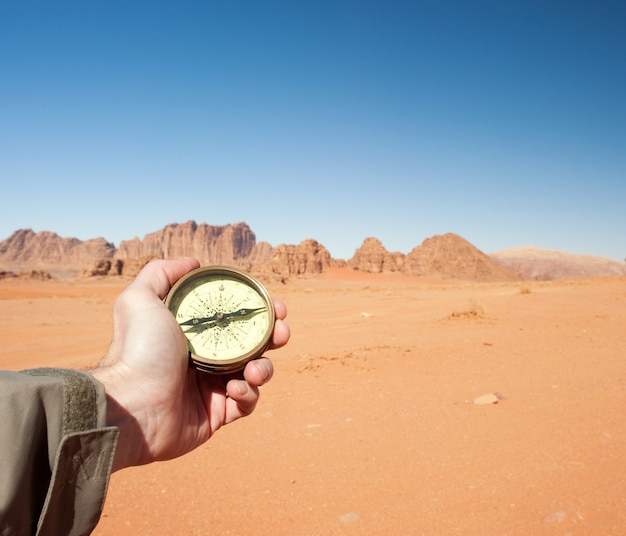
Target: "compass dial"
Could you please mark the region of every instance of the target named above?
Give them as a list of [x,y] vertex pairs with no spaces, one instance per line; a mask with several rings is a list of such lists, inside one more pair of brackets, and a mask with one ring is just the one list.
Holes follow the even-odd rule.
[[176,319],[187,339],[191,360],[197,368],[210,372],[225,373],[242,369],[248,361],[260,356],[269,346],[274,326],[275,314],[272,301],[265,288],[253,277],[235,268],[220,266],[199,268],[186,275],[173,286],[166,299],[166,305]]

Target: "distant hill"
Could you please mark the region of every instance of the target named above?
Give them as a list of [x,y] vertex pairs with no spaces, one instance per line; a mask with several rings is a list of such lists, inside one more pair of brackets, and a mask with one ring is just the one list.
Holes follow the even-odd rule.
[[528,280],[548,280],[586,278],[613,276],[626,276],[626,264],[614,260],[596,256],[577,254],[543,249],[532,245],[528,245],[523,247],[513,248],[496,252],[489,254],[492,258],[523,279]]
[[625,266],[615,261],[593,257],[542,250],[533,247],[517,248],[487,255],[459,235],[449,233],[428,238],[408,253],[388,252],[378,238],[368,237],[348,261],[332,259],[326,248],[314,239],[308,239],[297,245],[282,244],[275,247],[266,242],[257,242],[255,234],[245,222],[218,226],[190,221],[181,224],[173,223],[152,233],[121,242],[118,248],[103,238],[82,241],[75,238],[65,238],[48,231],[35,233],[30,229],[19,230],[0,243],[0,272],[44,270],[58,277],[125,275],[134,276],[149,260],[188,257],[195,257],[203,264],[229,264],[271,278],[284,279],[321,273],[333,266],[345,266],[350,269],[374,273],[397,273],[428,278],[470,281],[513,281],[521,279],[548,279],[610,275],[626,275]]
[[445,279],[452,279],[487,282],[492,281],[512,281],[520,279],[509,270],[495,261],[463,238],[453,233],[448,233],[442,236],[435,236],[427,239],[420,245],[407,254],[405,263],[407,273]]
[[473,281],[512,281],[520,278],[501,265],[460,236],[452,233],[430,237],[405,255],[399,252],[389,253],[379,240],[373,237],[367,238],[351,259],[346,264],[348,268],[375,273],[400,273],[431,278]]

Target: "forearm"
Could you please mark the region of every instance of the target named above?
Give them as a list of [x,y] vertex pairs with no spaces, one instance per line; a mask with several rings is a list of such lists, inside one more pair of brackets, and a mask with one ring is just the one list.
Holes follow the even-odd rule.
[[[60,369],[38,369],[24,372],[0,372],[0,476],[0,533],[23,534],[37,533],[48,534],[84,534],[92,531],[99,518],[109,480],[110,471],[118,435],[117,429],[105,427],[105,399],[103,387],[83,372]],[[69,511],[75,512],[73,516],[65,515]]]

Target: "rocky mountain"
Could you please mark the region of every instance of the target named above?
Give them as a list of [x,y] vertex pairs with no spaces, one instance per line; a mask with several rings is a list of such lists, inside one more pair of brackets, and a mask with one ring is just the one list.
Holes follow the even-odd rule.
[[406,255],[398,252],[389,253],[377,238],[367,238],[347,264],[348,268],[375,273],[392,273],[397,272],[410,275],[444,279],[451,279],[473,281],[512,281],[520,278],[499,264],[461,237],[452,233],[430,237]]
[[614,260],[596,256],[584,255],[544,249],[532,245],[528,245],[523,247],[513,248],[489,254],[494,259],[524,280],[546,280],[586,278],[609,276],[626,276],[626,264]]
[[450,233],[431,237],[405,255],[398,252],[388,252],[378,238],[368,237],[348,261],[334,260],[324,246],[312,238],[297,245],[282,244],[275,247],[266,242],[256,242],[256,236],[245,222],[216,226],[189,221],[181,224],[174,223],[145,236],[121,242],[118,248],[103,238],[81,241],[75,238],[63,238],[52,232],[34,233],[31,229],[19,230],[0,243],[0,272],[7,274],[32,270],[45,270],[56,276],[102,276],[113,275],[134,276],[151,259],[195,257],[203,264],[222,264],[233,265],[265,277],[279,280],[322,273],[332,266],[344,266],[350,269],[373,273],[396,273],[433,278],[469,281],[512,281],[522,279],[547,279],[604,275],[626,275],[625,265],[604,259],[552,252],[527,247],[486,255],[460,236]]
[[118,248],[100,238],[83,242],[75,238],[63,238],[51,232],[34,233],[31,229],[16,231],[13,235],[0,243],[0,270],[9,274],[29,268],[42,269],[59,276],[66,275],[100,276],[115,275],[134,276],[149,260],[188,257],[197,258],[203,265],[218,264],[237,266],[243,269],[277,279],[320,273],[326,270],[332,263],[329,251],[313,239],[308,239],[297,245],[280,245],[274,248],[267,242],[256,242],[256,236],[246,223],[215,226],[188,221],[182,224],[171,224],[158,231],[146,235],[143,239],[135,238],[121,242]]
[[313,239],[308,239],[297,245],[280,245],[272,249],[271,253],[269,258],[256,263],[252,265],[251,269],[264,273],[286,278],[290,276],[298,276],[323,273],[332,265],[332,260],[330,254],[326,248]]
[[23,229],[15,232],[8,238],[0,242],[0,266],[4,269],[19,270],[47,270],[57,273],[72,272],[83,266],[89,265],[99,259],[111,259],[116,251],[115,246],[103,238],[99,238],[83,241],[73,238],[63,238],[55,233],[46,231],[37,233],[30,229]]
[[187,257],[196,258],[203,264],[221,264],[236,265],[241,261],[249,257],[256,244],[256,237],[246,223],[238,223],[229,225],[215,226],[189,221],[183,224],[171,224],[158,231],[148,234],[141,240],[137,238],[121,242],[115,254],[115,259],[156,258],[176,258]]
[[408,253],[405,260],[405,273],[444,279],[453,279],[473,281],[511,281],[520,279],[505,267],[496,262],[463,238],[453,233],[442,234],[427,239],[421,244]]
[[405,256],[400,252],[389,253],[378,238],[370,237],[365,239],[361,247],[356,250],[352,258],[348,260],[346,266],[352,269],[366,272],[377,273],[386,273],[403,272]]

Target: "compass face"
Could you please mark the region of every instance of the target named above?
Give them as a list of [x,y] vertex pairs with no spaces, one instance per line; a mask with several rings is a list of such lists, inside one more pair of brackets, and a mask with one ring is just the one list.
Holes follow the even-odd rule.
[[172,288],[166,299],[166,306],[171,311],[186,337],[192,361],[197,368],[209,372],[226,373],[242,369],[248,361],[260,356],[269,346],[274,325],[275,315],[272,301],[264,287],[253,277],[235,268],[219,266],[198,268],[179,280]]

